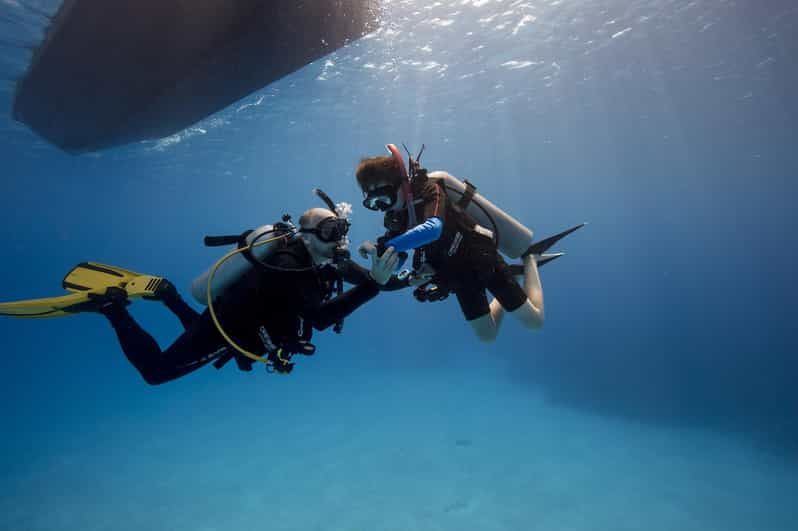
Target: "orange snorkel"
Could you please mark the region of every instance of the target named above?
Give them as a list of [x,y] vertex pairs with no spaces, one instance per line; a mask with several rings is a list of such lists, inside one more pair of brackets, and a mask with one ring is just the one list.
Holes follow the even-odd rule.
[[392,144],[387,144],[386,147],[398,165],[403,178],[402,183],[402,190],[405,198],[408,215],[408,229],[415,227],[417,224],[412,188],[412,184],[401,154],[396,145]]

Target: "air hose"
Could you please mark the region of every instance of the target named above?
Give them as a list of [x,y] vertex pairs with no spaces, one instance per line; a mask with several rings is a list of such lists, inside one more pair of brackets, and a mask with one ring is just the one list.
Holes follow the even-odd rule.
[[[216,272],[225,262],[237,254],[249,251],[255,247],[268,244],[283,238],[290,238],[294,234],[289,232],[260,242],[254,242],[243,247],[232,250],[219,259],[212,268],[208,276],[207,285],[207,304],[212,321],[223,338],[232,348],[249,359],[271,366],[273,363],[266,358],[253,353],[245,349],[236,343],[225,331],[218,319],[213,305],[212,286],[212,282]],[[278,358],[282,359],[282,348],[276,352]]]

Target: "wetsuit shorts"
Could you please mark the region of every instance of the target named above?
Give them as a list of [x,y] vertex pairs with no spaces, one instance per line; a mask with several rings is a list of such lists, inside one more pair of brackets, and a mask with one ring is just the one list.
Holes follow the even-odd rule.
[[454,281],[452,287],[466,320],[471,321],[489,314],[490,310],[486,290],[493,294],[505,310],[514,311],[523,305],[527,299],[527,295],[516,281],[511,272],[510,268],[497,253],[495,262],[489,271],[481,271],[473,269],[466,269],[446,275]]

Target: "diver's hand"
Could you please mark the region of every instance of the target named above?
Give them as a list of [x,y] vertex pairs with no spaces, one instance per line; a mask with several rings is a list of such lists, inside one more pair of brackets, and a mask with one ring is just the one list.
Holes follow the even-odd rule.
[[376,246],[372,246],[367,252],[372,257],[372,266],[370,272],[371,277],[380,285],[385,285],[391,277],[397,266],[399,258],[393,247],[389,247],[381,256],[378,256]]
[[416,287],[425,284],[431,281],[435,273],[434,268],[427,263],[424,263],[419,270],[416,271],[411,274],[408,280],[408,285]]
[[372,249],[376,255],[377,247],[373,242],[369,241],[365,241],[358,247],[358,252],[363,259],[367,259],[372,253]]

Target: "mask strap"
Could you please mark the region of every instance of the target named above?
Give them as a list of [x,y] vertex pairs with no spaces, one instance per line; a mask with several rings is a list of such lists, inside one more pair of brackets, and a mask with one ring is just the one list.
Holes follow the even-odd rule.
[[408,228],[413,228],[417,225],[415,210],[413,193],[412,192],[411,182],[401,154],[396,145],[392,144],[387,144],[386,147],[391,154],[394,160],[399,166],[402,178],[402,189],[405,199],[408,216]]

